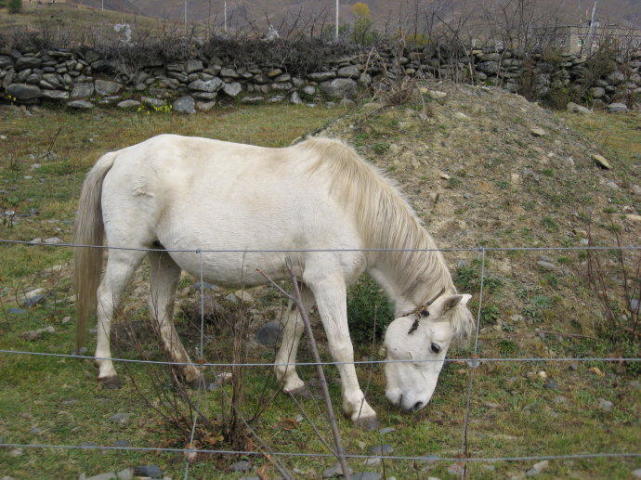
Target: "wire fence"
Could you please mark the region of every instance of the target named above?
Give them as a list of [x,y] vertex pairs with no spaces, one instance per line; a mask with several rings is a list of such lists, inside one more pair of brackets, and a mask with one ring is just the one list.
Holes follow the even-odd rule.
[[[454,462],[463,465],[460,478],[468,478],[467,465],[477,463],[510,462],[611,458],[641,458],[641,450],[629,452],[581,452],[559,455],[502,456],[483,457],[470,454],[469,439],[475,378],[480,365],[487,364],[554,362],[565,363],[603,362],[608,363],[641,363],[641,357],[593,356],[575,356],[481,357],[479,339],[482,325],[485,283],[487,277],[486,254],[493,252],[576,252],[641,251],[641,246],[632,245],[626,246],[534,247],[485,247],[426,249],[249,249],[191,249],[133,248],[118,246],[99,246],[68,243],[49,244],[7,239],[0,239],[0,246],[37,246],[51,248],[96,248],[108,250],[127,250],[152,252],[191,253],[197,255],[199,266],[198,272],[200,301],[199,305],[200,327],[197,354],[198,360],[194,362],[184,362],[115,357],[105,358],[75,353],[62,353],[4,349],[0,349],[0,355],[23,356],[85,360],[110,360],[127,364],[141,364],[174,367],[194,366],[199,368],[210,367],[226,368],[237,367],[245,368],[282,366],[291,367],[321,367],[346,365],[373,365],[393,363],[414,363],[443,361],[438,359],[378,359],[356,360],[348,362],[334,361],[293,362],[282,363],[272,362],[207,362],[204,357],[205,329],[205,277],[203,254],[238,254],[265,253],[289,255],[310,255],[324,253],[360,252],[364,254],[387,252],[414,252],[427,254],[437,252],[475,252],[479,254],[480,278],[476,323],[472,338],[473,346],[471,356],[446,358],[444,362],[466,364],[469,368],[465,397],[460,452],[458,456],[365,454],[341,453],[342,459],[370,459],[375,456],[383,461],[435,462]],[[258,450],[207,449],[201,448],[176,448],[145,446],[112,446],[0,442],[1,448],[154,452],[179,453],[184,455],[195,454],[239,456],[337,458],[337,452],[272,451],[265,444]],[[189,447],[193,447],[194,435],[198,421],[198,415],[194,414]],[[296,478],[282,466],[276,466],[285,478]],[[190,462],[185,460],[184,479],[188,480],[190,476]]]

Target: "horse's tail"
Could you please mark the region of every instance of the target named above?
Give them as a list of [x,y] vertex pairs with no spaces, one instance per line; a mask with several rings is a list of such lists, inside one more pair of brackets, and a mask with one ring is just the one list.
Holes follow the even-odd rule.
[[83,184],[74,229],[74,245],[85,245],[84,247],[76,246],[74,250],[74,283],[77,300],[77,322],[76,341],[78,352],[83,345],[86,337],[87,319],[95,313],[97,304],[96,294],[99,284],[102,267],[103,249],[88,247],[86,245],[102,247],[104,238],[104,229],[101,204],[102,185],[104,178],[112,166],[115,158],[114,152],[103,155],[89,172]]

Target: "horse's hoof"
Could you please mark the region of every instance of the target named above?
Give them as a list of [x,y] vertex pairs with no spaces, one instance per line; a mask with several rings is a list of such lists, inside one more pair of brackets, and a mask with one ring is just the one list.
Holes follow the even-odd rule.
[[354,421],[355,426],[364,430],[371,431],[377,430],[379,427],[379,423],[377,417],[361,417],[355,420]]
[[118,376],[110,376],[108,377],[98,378],[98,380],[103,389],[113,390],[122,388],[123,383]]
[[303,385],[304,386],[288,391],[283,392],[289,395],[294,396],[298,398],[305,399],[313,399],[314,397],[313,393],[311,391],[307,386]]

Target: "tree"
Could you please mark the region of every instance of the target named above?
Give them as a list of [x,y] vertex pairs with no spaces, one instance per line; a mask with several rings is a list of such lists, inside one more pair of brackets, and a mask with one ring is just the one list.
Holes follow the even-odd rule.
[[357,2],[351,8],[353,13],[356,17],[352,34],[355,43],[366,44],[372,43],[374,36],[372,31],[373,22],[371,18],[371,12],[369,6],[363,2]]
[[369,7],[366,3],[362,2],[358,2],[353,5],[351,9],[352,9],[353,14],[359,18],[370,18],[371,16],[370,8]]
[[14,14],[21,12],[22,8],[22,0],[8,0],[8,9],[9,13]]

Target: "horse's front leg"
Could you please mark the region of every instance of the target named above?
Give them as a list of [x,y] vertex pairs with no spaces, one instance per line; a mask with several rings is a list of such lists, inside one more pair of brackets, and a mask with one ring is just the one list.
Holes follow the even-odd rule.
[[370,429],[375,428],[377,424],[376,413],[367,402],[360,387],[353,362],[354,358],[353,349],[348,328],[346,300],[346,288],[344,280],[339,274],[320,278],[304,278],[305,282],[313,292],[322,322],[326,333],[331,354],[335,362],[341,362],[337,367],[340,374],[342,385],[343,411],[357,424]]

